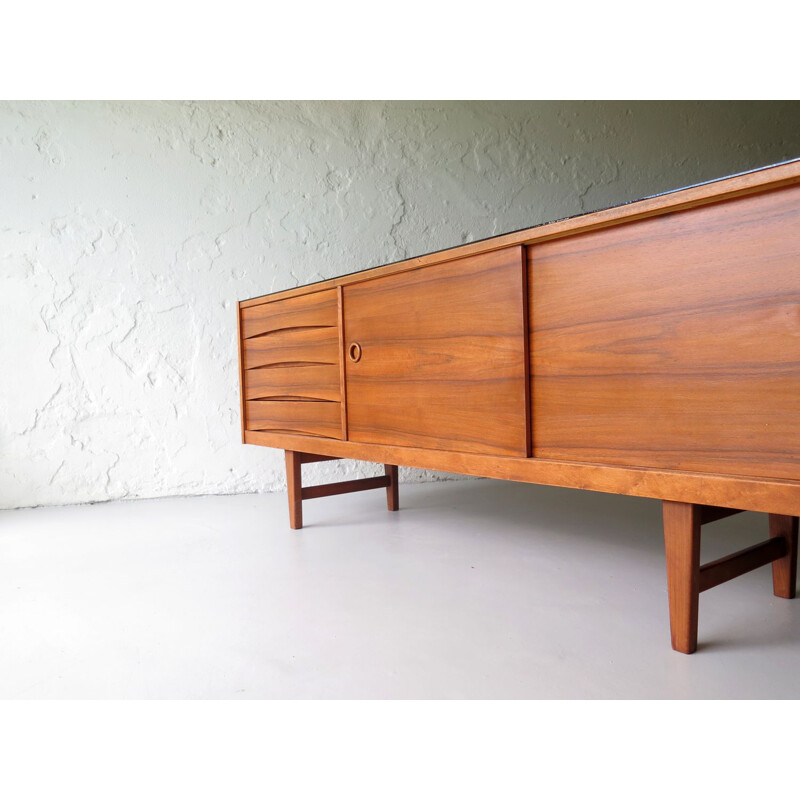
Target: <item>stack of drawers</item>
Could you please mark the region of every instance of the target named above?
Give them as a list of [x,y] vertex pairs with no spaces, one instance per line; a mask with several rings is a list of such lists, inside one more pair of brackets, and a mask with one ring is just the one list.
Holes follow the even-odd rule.
[[340,345],[338,321],[339,309],[337,290],[333,289],[241,309],[242,351],[246,428],[250,430],[299,433],[338,439],[343,439]]

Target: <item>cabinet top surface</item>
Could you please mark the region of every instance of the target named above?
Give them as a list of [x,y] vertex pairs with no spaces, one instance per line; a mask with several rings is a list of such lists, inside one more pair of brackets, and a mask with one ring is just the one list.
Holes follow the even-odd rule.
[[358,282],[365,279],[430,265],[509,246],[529,244],[614,224],[692,207],[762,190],[800,183],[800,158],[787,161],[687,186],[602,209],[545,222],[529,227],[485,238],[468,243],[381,265],[375,265],[319,281],[240,301],[240,306],[247,307],[308,292]]

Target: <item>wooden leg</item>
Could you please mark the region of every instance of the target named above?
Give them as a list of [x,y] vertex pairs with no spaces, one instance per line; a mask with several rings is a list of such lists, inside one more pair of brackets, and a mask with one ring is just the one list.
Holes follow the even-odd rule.
[[301,464],[332,460],[338,457],[311,454],[285,450],[290,520],[291,528],[297,530],[303,528],[302,501],[310,499],[379,488],[386,488],[387,504],[389,511],[399,510],[398,467],[394,465],[385,465],[385,476],[358,479],[304,487],[302,485]]
[[700,552],[701,526],[738,512],[737,510],[669,501],[663,501],[664,524],[672,647],[682,653],[694,653],[697,645],[699,593],[771,563],[773,567],[773,588],[776,596],[793,599],[796,589],[798,542],[798,517],[769,514],[770,538],[734,553],[700,566]]
[[303,525],[302,510],[302,489],[301,476],[302,454],[298,452],[285,450],[290,522],[291,528],[295,530],[301,529]]
[[385,476],[389,479],[389,483],[386,488],[387,502],[387,507],[389,511],[399,511],[399,505],[398,467],[395,465],[389,465],[385,465]]
[[769,529],[771,539],[782,538],[786,541],[786,556],[772,561],[774,596],[790,599],[795,598],[796,588],[798,545],[798,517],[769,514]]
[[663,501],[663,512],[672,648],[688,655],[697,649],[699,594],[701,509],[696,504],[668,501]]

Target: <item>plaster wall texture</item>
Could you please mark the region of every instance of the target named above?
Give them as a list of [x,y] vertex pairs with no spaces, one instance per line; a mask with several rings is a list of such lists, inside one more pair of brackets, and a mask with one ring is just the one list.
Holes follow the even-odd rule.
[[[793,102],[40,102],[0,104],[0,508],[157,496],[271,491],[285,486],[281,452],[240,445],[236,352],[235,301],[657,193],[800,155],[800,104]],[[308,482],[377,473],[370,465],[334,462],[305,467]],[[425,480],[444,476],[404,469],[402,480]]]

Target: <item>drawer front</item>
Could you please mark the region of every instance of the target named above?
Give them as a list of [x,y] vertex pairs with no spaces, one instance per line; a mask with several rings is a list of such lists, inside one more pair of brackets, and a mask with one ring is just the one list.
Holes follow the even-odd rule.
[[337,290],[327,290],[252,307],[241,309],[242,355],[245,429],[256,431],[280,431],[341,439],[343,432],[341,405],[340,343],[338,321],[340,316]]
[[297,433],[338,439],[342,439],[341,411],[339,402],[311,401],[256,401],[246,401],[246,414],[248,425],[248,430]]
[[245,369],[251,369],[274,366],[280,364],[296,364],[339,365],[339,346],[338,329],[334,327],[320,327],[318,328],[298,328],[286,329],[244,340],[243,346]]
[[338,365],[297,365],[291,364],[259,369],[248,370],[246,379],[245,396],[247,400],[270,399],[306,399],[340,401],[340,374]]
[[338,320],[338,306],[336,289],[332,289],[242,309],[242,335],[245,340],[275,331],[299,327],[337,326]]

